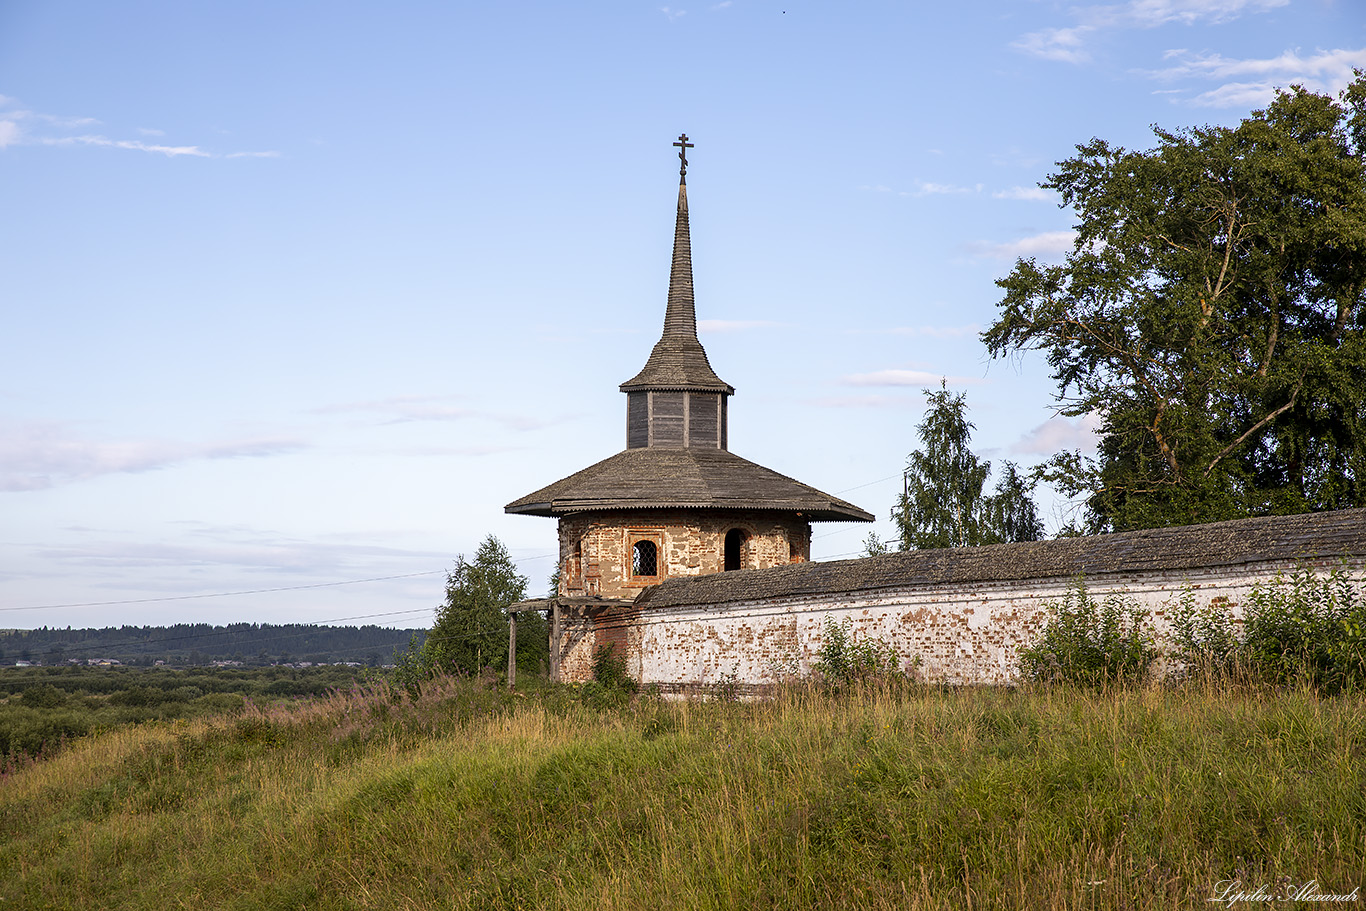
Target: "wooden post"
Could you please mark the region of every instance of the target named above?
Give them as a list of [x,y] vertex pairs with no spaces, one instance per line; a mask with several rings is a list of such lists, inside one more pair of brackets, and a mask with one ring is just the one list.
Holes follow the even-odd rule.
[[551,682],[560,683],[561,618],[559,601],[556,597],[551,604],[551,621],[549,654],[550,658],[550,676]]
[[516,674],[516,649],[517,627],[517,611],[509,611],[510,624],[509,628],[510,632],[508,655],[507,685],[509,690],[515,690]]

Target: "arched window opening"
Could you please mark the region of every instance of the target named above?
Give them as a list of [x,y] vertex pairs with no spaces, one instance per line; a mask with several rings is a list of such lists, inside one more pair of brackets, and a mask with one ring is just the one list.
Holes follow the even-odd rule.
[[736,528],[729,530],[726,534],[724,544],[724,571],[730,571],[741,569],[744,545],[748,537],[743,530]]
[[632,550],[632,575],[639,577],[653,577],[658,575],[658,551],[655,542],[647,540],[642,540],[635,543]]

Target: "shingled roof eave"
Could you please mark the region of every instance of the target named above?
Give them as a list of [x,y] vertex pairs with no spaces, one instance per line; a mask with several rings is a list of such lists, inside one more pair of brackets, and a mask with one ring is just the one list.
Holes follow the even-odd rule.
[[873,515],[850,504],[847,509],[836,505],[783,504],[757,500],[738,501],[728,500],[702,502],[601,500],[565,502],[561,501],[541,502],[519,505],[515,502],[505,507],[505,513],[553,518],[591,512],[653,510],[741,511],[751,513],[768,511],[798,514],[814,522],[875,522]]
[[722,393],[728,395],[734,395],[735,391],[733,387],[723,381],[716,383],[694,382],[657,382],[638,379],[645,371],[636,377],[620,385],[619,390],[624,393],[639,391],[685,391],[713,393]]
[[[505,505],[505,512],[553,517],[572,511],[635,509],[692,509],[771,510],[804,513],[816,521],[875,521],[873,516],[855,505],[723,449],[639,447],[626,449]],[[642,471],[650,473],[650,489],[640,489]],[[660,496],[660,489],[672,489],[672,495]]]

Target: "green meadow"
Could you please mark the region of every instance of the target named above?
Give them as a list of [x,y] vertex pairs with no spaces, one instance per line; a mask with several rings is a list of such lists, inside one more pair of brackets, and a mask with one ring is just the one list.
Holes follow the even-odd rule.
[[0,909],[323,909],[1144,908],[1205,907],[1223,880],[1257,886],[1316,880],[1323,892],[1348,893],[1366,876],[1366,704],[1357,696],[1322,698],[1308,691],[1136,688],[1105,691],[874,686],[843,693],[793,688],[763,702],[672,702],[562,686],[513,695],[466,680],[438,679],[413,696],[378,685],[284,705],[120,727],[75,740],[54,756],[13,767],[0,783]]

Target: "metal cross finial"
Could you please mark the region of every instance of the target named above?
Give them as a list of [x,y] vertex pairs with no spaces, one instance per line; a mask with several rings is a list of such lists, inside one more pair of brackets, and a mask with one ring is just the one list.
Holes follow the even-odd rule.
[[687,165],[686,154],[687,148],[692,148],[695,144],[688,141],[688,138],[685,133],[680,135],[679,140],[672,144],[676,147],[680,147],[679,157],[681,162],[680,169],[680,176],[685,178]]

